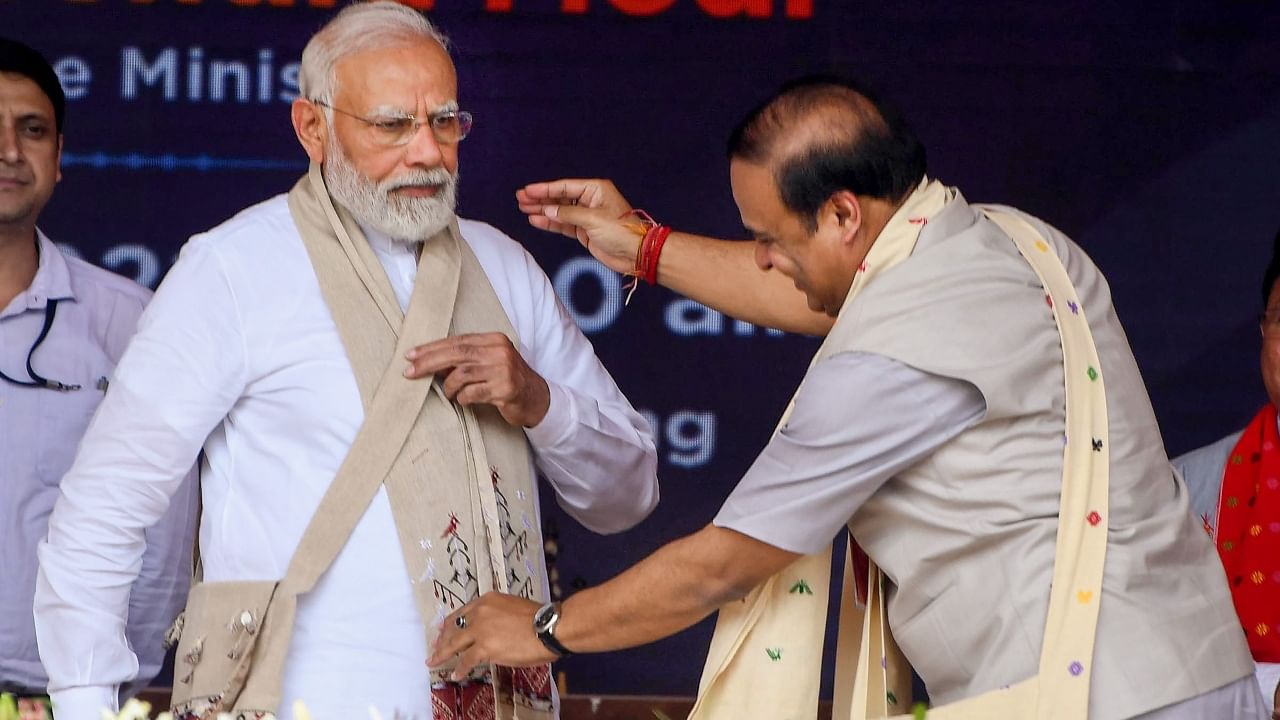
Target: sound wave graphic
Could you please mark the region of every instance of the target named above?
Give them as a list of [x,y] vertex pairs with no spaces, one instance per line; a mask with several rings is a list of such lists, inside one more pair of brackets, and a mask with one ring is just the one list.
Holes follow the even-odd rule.
[[87,153],[63,152],[62,157],[62,167],[89,167],[97,169],[122,168],[129,170],[158,170],[165,171],[194,170],[200,172],[262,170],[283,170],[294,171],[307,169],[308,163],[305,159],[291,160],[264,158],[249,158],[217,157],[208,155],[182,156],[171,154],[150,155],[139,153],[115,154],[100,151]]

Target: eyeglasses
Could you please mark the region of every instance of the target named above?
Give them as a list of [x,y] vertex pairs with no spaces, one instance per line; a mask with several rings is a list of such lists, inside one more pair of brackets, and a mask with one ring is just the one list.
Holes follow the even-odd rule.
[[420,120],[412,114],[381,115],[365,117],[335,107],[319,99],[310,99],[313,103],[358,120],[367,126],[374,141],[381,145],[389,147],[407,145],[416,134],[419,127],[425,125],[430,128],[436,141],[441,144],[455,144],[466,138],[472,127],[474,119],[471,112],[454,109],[437,111]]

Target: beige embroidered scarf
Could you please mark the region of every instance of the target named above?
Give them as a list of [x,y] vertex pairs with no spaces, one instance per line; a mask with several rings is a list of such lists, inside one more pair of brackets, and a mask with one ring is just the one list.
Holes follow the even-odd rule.
[[[721,609],[691,720],[727,720],[746,717],[811,718],[816,716],[831,561],[831,550],[803,558],[738,602]],[[929,717],[953,720],[1001,717],[1082,718],[1087,717],[1090,662],[1076,659],[1092,657],[1107,531],[1098,514],[1106,515],[1109,459],[1106,449],[1097,452],[1085,441],[1069,443],[1064,451],[1063,489],[1054,578],[1039,675],[1011,687],[928,711]],[[906,718],[910,695],[910,669],[892,641],[883,604],[883,579],[874,563],[869,563],[865,595],[856,600],[852,557],[846,557],[838,639],[833,719]],[[1106,405],[1097,352],[1083,314],[1060,316],[1057,309],[1079,300],[1060,261],[1032,227],[1016,216],[988,213],[1014,241],[1049,293],[1063,343],[1067,394],[1067,437],[1074,438],[1104,437],[1107,429]],[[952,198],[953,192],[927,177],[891,218],[860,267],[837,320],[842,319],[858,294],[874,277],[910,257],[923,226]],[[814,358],[825,357],[826,342]]]

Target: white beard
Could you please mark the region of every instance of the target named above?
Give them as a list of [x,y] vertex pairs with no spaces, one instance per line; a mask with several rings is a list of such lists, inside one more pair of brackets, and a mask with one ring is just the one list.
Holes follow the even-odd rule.
[[[378,182],[373,182],[353,167],[334,134],[330,131],[329,148],[333,151],[322,169],[326,185],[334,200],[348,210],[361,223],[379,230],[398,242],[413,243],[424,241],[447,227],[455,216],[458,176],[442,168],[414,171]],[[434,197],[402,197],[391,194],[398,188],[415,185],[438,185],[439,189]]]

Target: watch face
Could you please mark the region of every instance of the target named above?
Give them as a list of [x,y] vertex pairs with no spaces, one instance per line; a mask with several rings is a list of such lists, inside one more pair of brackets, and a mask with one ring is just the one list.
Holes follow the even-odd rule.
[[556,616],[554,605],[549,604],[539,609],[535,615],[533,621],[536,632],[541,633],[546,632]]

